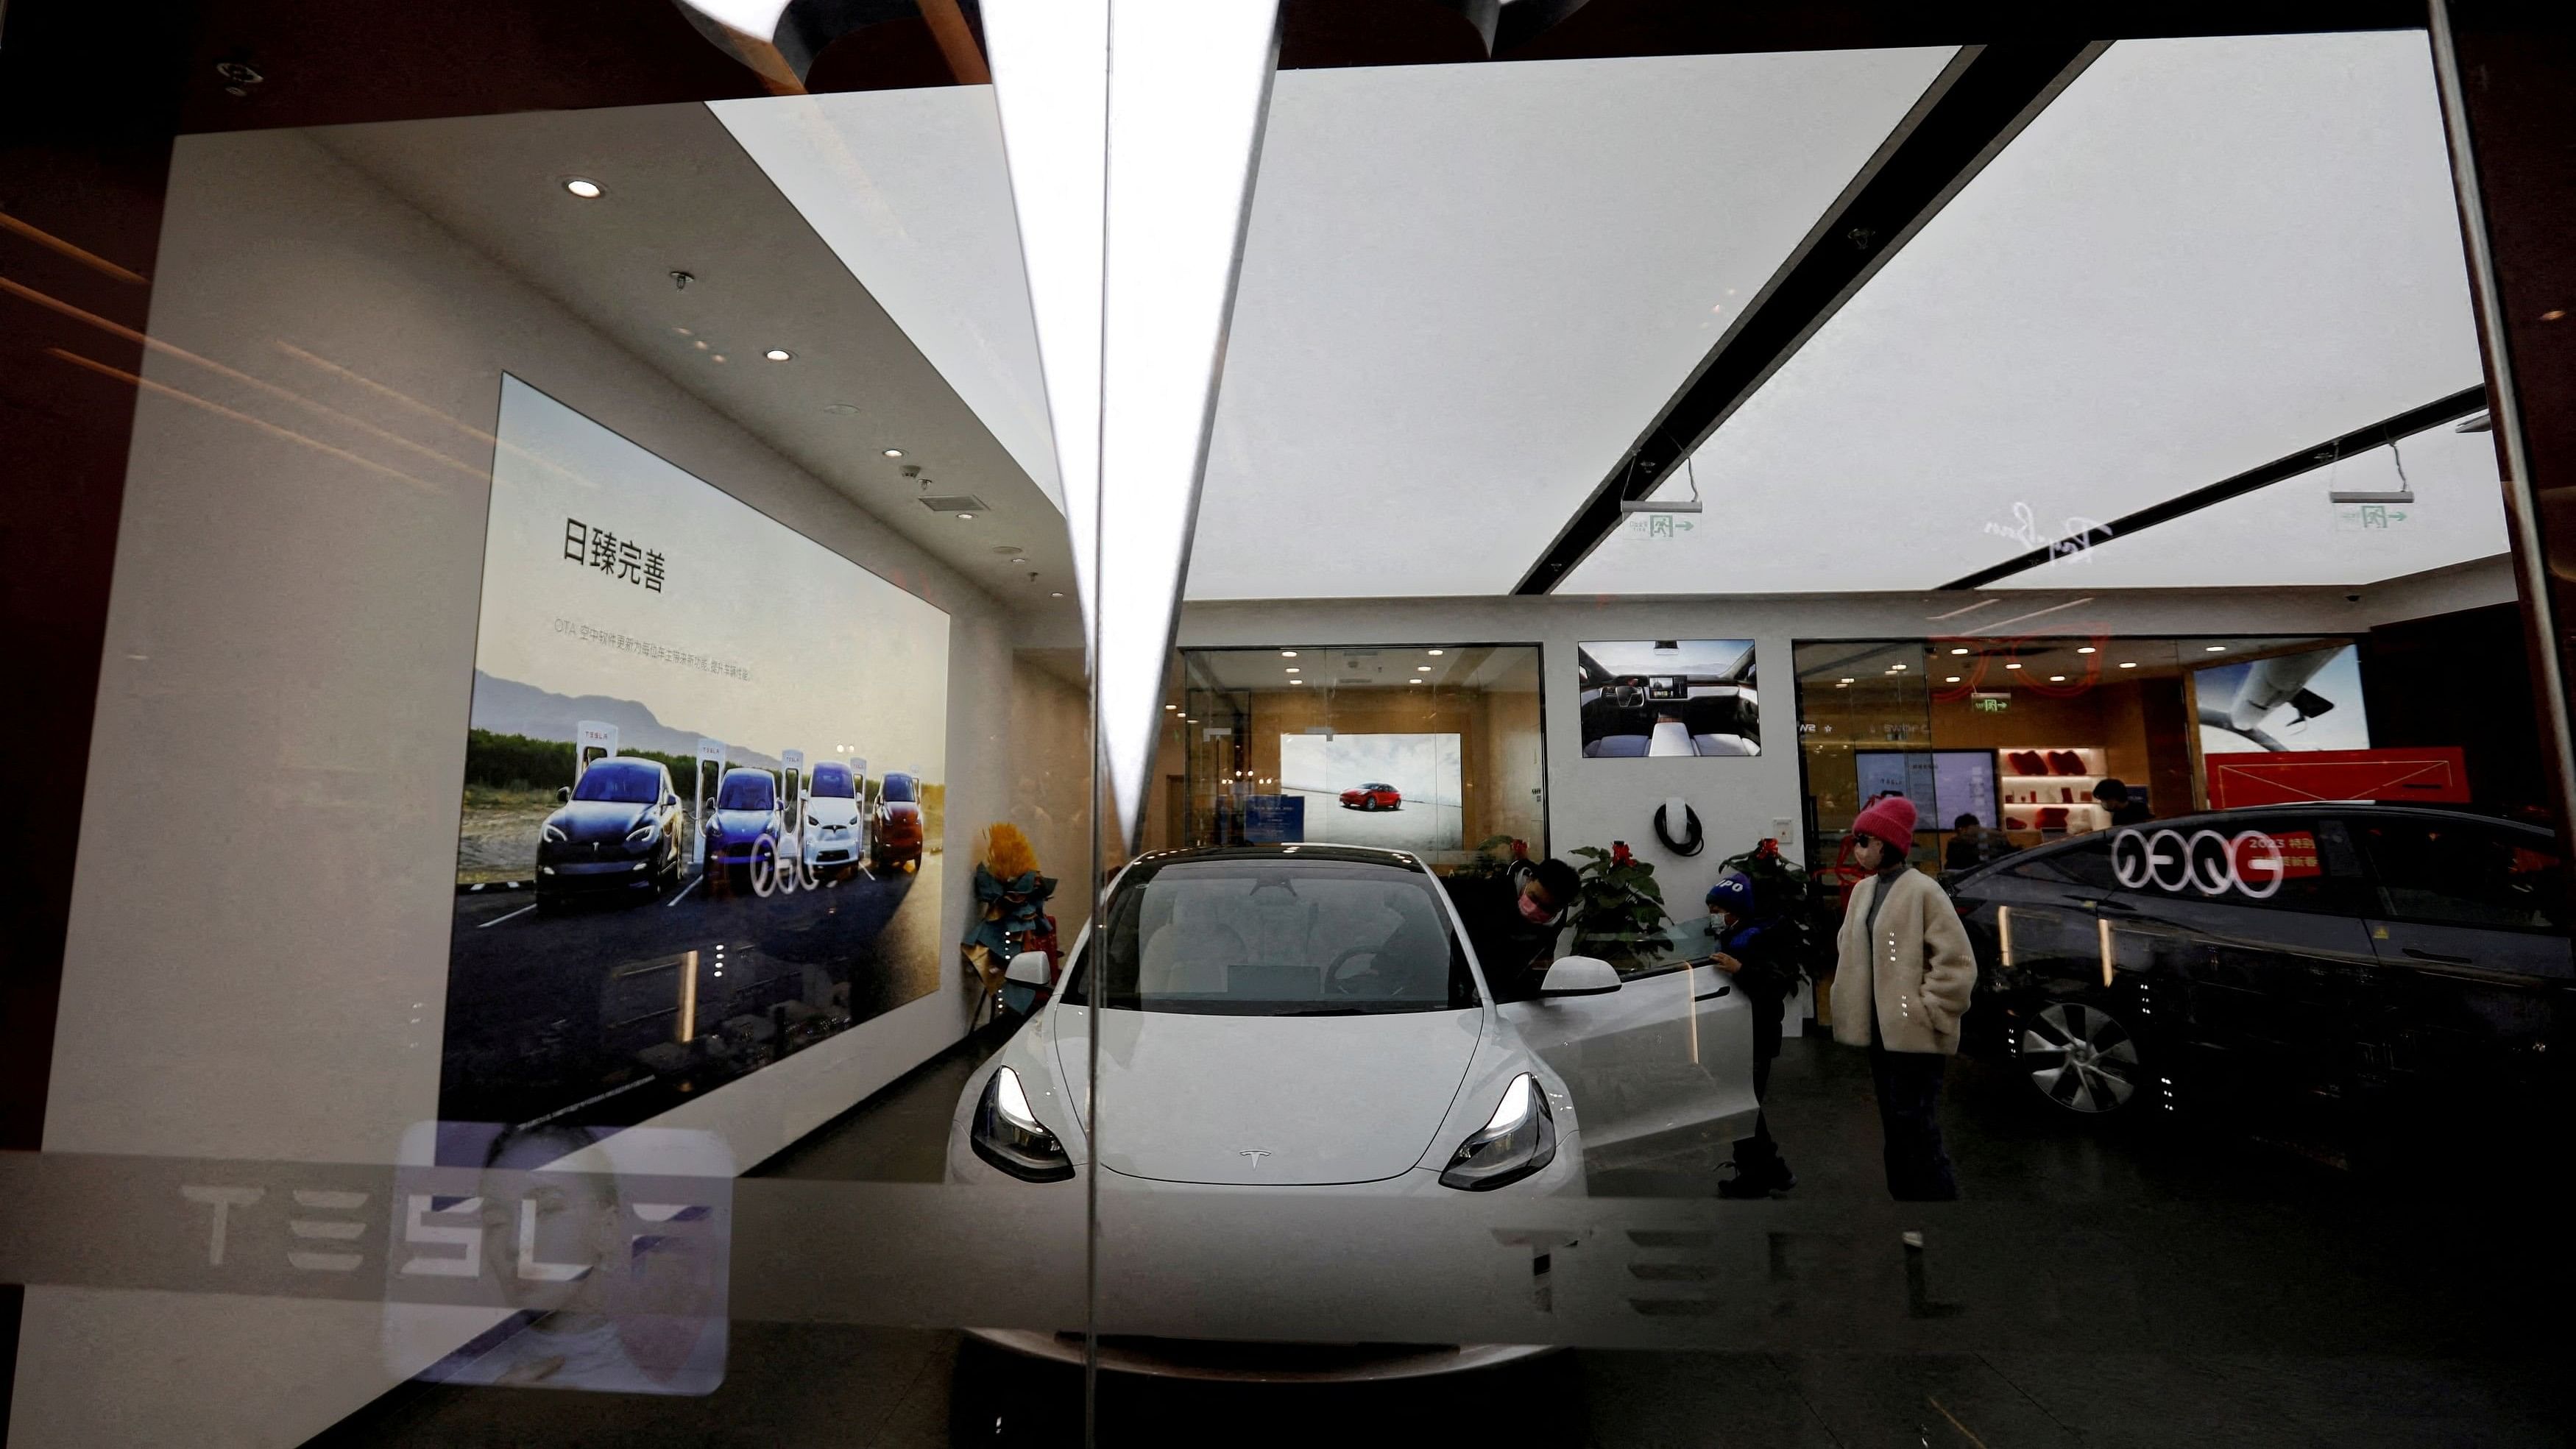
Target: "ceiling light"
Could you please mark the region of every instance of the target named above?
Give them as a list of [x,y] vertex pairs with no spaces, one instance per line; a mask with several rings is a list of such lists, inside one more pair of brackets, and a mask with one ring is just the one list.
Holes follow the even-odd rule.
[[775,362],[784,362],[792,359],[793,354],[785,349],[772,348],[763,353],[766,359]]
[[2023,668],[2022,664],[2016,662],[2008,663],[2004,666],[2007,670],[2019,670]]
[[1945,676],[1945,683],[1954,683],[1961,682],[1961,676]]
[[1167,704],[1163,707],[1167,711],[1175,711],[1179,710],[1177,705]]
[[1300,673],[1299,667],[1293,666],[1286,666],[1285,672],[1292,675]]
[[685,327],[673,327],[675,334],[685,337],[694,336],[693,330]]
[[1289,680],[1290,685],[1301,686],[1307,682],[1301,678]]
[[2205,652],[2225,652],[2227,647],[2223,645],[2211,645],[2205,647]]
[[711,360],[716,363],[725,363],[728,359],[722,354],[713,354]]
[[1441,656],[1446,652],[1442,649],[1434,648],[1426,651],[1427,655],[1435,657]]
[[1051,598],[1061,599],[1065,597],[1064,593],[1060,591],[1055,591],[1051,593]]
[[1902,671],[1908,667],[1905,663],[1901,663],[1892,664],[1891,669],[1895,671]]
[[2065,682],[2066,676],[2062,675],[2054,675],[2050,676],[2051,682]]
[[705,350],[710,346],[705,340],[697,340],[691,345],[698,350]]
[[971,521],[976,516],[970,512],[960,512],[955,516],[961,520]]
[[565,190],[576,197],[584,199],[595,199],[603,194],[603,188],[595,181],[580,177],[575,177],[564,180],[563,185]]
[[2092,646],[2082,646],[2075,651],[2080,655],[2090,655],[2096,653],[2097,649]]
[[1423,666],[1416,666],[1416,672],[1430,672],[1431,666],[1425,665]]
[[2133,661],[2121,662],[2118,667],[2124,669],[2132,669],[2138,667],[2136,662]]
[[1839,680],[1839,684],[1847,685],[1856,681],[1850,677],[1844,677]]
[[1409,684],[1414,685],[1420,685],[1426,682],[1418,678],[1417,678],[1408,681]]
[[902,458],[906,454],[899,448],[890,447],[883,450],[883,456],[890,458]]
[[1954,647],[1949,652],[1955,656],[1964,656],[1972,651],[1964,647]]
[[1284,658],[1291,658],[1298,657],[1298,651],[1292,649],[1280,651],[1280,656]]

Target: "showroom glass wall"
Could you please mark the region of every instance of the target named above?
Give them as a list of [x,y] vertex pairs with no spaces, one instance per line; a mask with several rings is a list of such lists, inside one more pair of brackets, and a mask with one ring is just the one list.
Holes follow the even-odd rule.
[[[209,5],[165,26],[29,0],[7,7],[6,390],[28,484],[6,531],[30,748],[68,788],[14,793],[7,1167],[35,1206],[7,1238],[14,1442],[547,1443],[680,1435],[1061,1442],[1476,1431],[1503,1442],[2046,1440],[2077,1432],[2549,1442],[2553,1404],[2517,1328],[2565,1295],[2543,1224],[2569,1044],[2563,855],[2547,824],[2564,726],[2522,640],[2555,640],[2503,511],[2548,479],[2561,296],[2505,311],[2459,230],[2426,37],[2376,9],[2307,35],[2061,37],[1882,19],[1649,17],[1517,4],[1356,26],[1287,6],[1209,431],[1162,737],[1129,835],[1099,788],[1069,414],[1027,290],[1042,267],[987,79],[996,2],[852,18],[827,6],[439,7],[415,17]],[[1906,909],[1958,914],[1975,984],[1935,1108],[1881,1115],[1911,1081],[1832,1029],[1842,882],[1807,889],[1869,793],[1915,802],[1919,866],[1948,856],[1945,755],[1987,760],[2003,858]],[[2208,645],[2263,663],[2358,646],[2359,703],[2306,679],[2232,730],[2300,748],[2361,712],[2372,749],[2457,750],[2472,812],[2405,812],[2398,778],[2119,853],[2078,787],[2118,774],[2165,820],[2213,799]],[[1880,1150],[1936,1118],[1963,1201]],[[1490,837],[1581,867],[1553,900]],[[1798,695],[1760,749],[1758,660]],[[1700,898],[1722,859],[1752,884],[1733,921]],[[2566,251],[2505,228],[2527,280]],[[2492,48],[2496,76],[2563,50]]]

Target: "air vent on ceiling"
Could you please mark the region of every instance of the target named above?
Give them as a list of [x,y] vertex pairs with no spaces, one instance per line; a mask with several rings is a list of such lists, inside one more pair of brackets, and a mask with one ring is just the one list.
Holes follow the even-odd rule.
[[972,495],[925,495],[918,500],[925,507],[935,512],[969,512],[980,513],[989,511],[988,506],[983,500]]

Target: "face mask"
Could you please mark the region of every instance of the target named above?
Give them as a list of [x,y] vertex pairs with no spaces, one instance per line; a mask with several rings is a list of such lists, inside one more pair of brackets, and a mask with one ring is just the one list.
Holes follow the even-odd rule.
[[1517,897],[1518,909],[1523,918],[1534,925],[1547,925],[1554,919],[1554,914],[1541,907],[1529,894],[1523,893]]

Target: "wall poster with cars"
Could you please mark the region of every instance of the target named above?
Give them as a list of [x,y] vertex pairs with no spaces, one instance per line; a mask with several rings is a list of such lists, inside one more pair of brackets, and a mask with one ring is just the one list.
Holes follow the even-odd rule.
[[1578,644],[1577,662],[1582,754],[1588,758],[1751,756],[1760,754],[1759,708],[1754,640],[1747,639],[1591,641]]
[[468,1124],[622,1126],[642,1121],[933,990],[940,977],[939,878],[945,769],[948,615],[505,373],[494,466],[461,813],[441,1077],[442,1160],[478,1138]]

